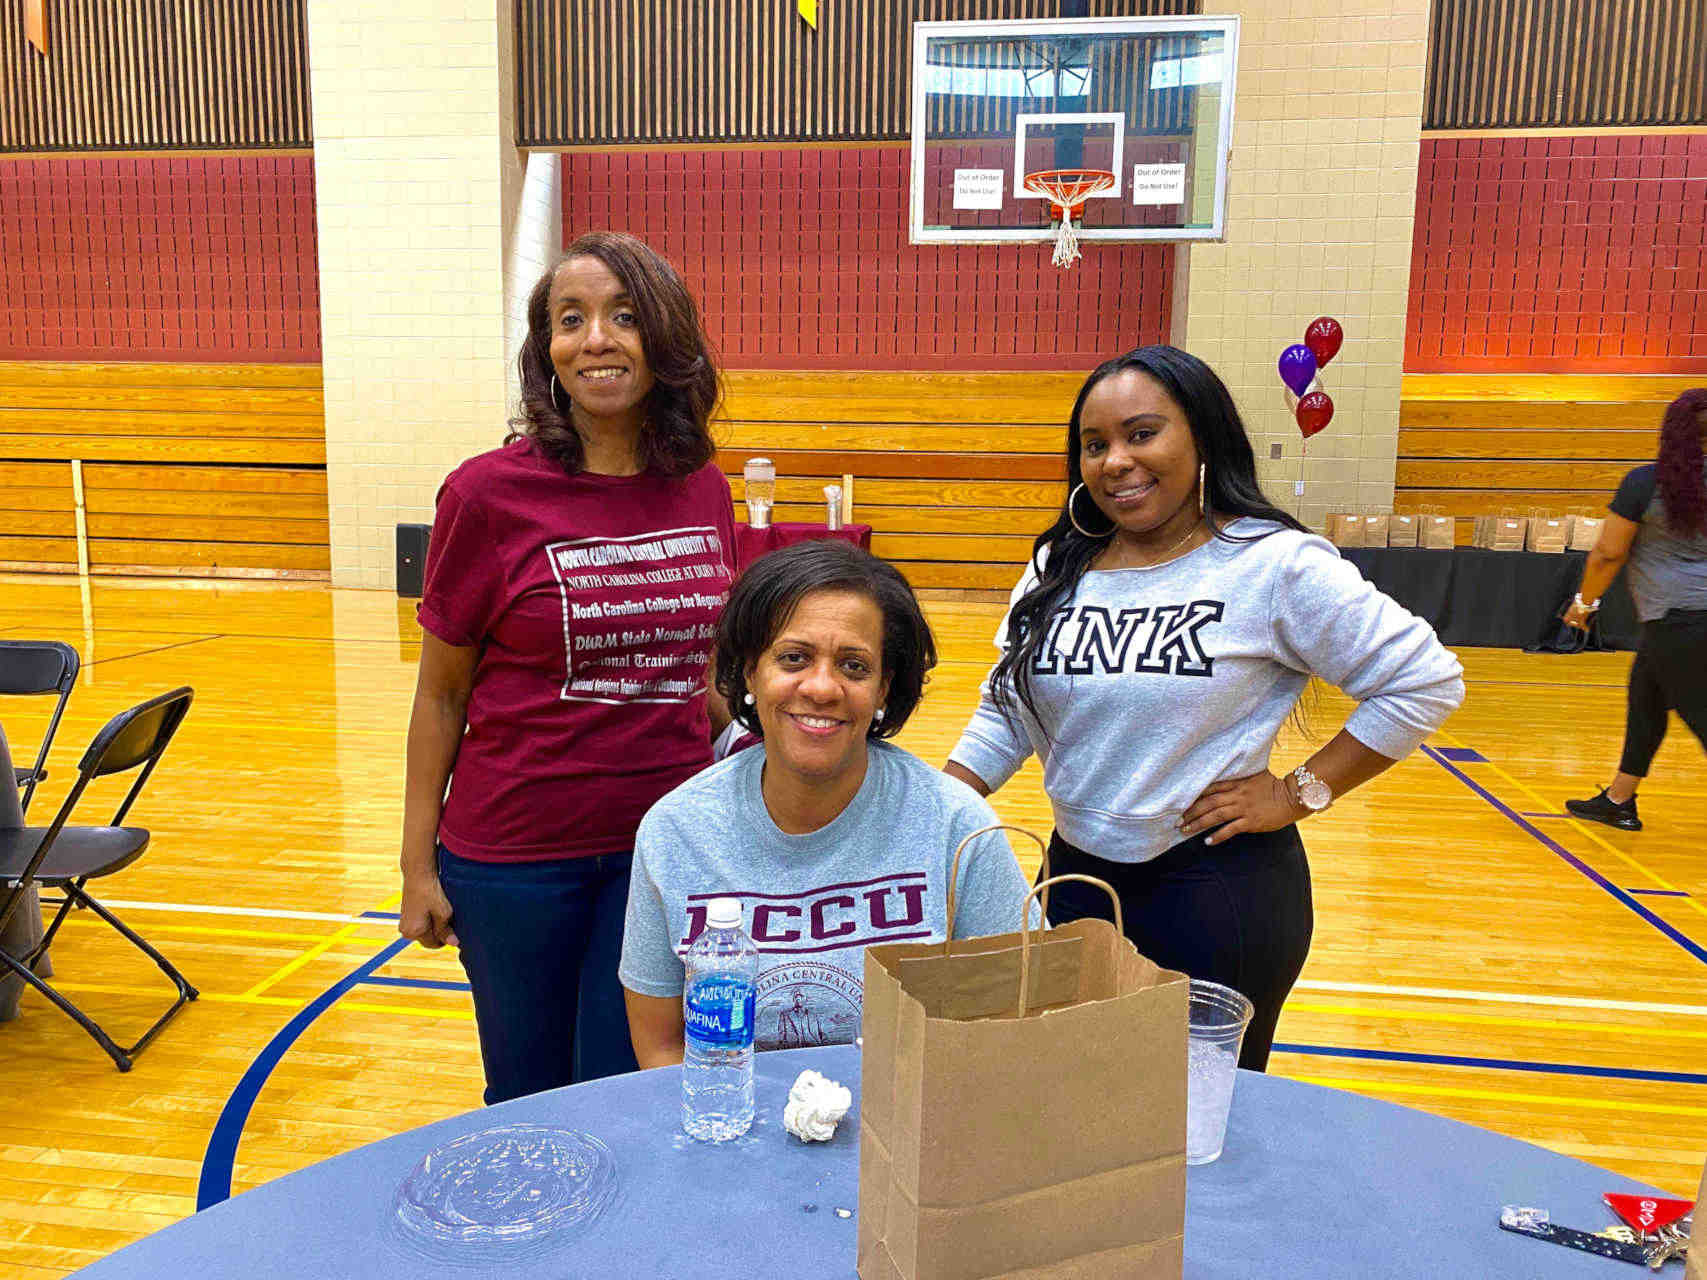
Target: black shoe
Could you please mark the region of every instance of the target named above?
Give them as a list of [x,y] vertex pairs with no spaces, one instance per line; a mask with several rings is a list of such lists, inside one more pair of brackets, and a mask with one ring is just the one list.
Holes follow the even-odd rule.
[[1572,815],[1628,831],[1640,831],[1644,827],[1638,815],[1635,797],[1623,803],[1612,802],[1603,788],[1594,798],[1586,800],[1567,800],[1565,806]]

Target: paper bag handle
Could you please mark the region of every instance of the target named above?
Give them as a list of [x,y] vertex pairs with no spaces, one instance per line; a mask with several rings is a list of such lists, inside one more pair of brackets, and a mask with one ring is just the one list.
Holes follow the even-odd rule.
[[[953,940],[957,911],[957,895],[958,871],[962,854],[969,843],[980,836],[1000,830],[1014,831],[1026,836],[1038,844],[1041,852],[1043,870],[1046,877],[1048,866],[1048,849],[1046,843],[1030,829],[1004,823],[996,823],[981,828],[967,835],[958,845],[952,859],[947,889],[946,912],[946,934],[944,942],[944,954],[948,954],[949,944]],[[1029,910],[1030,896],[1028,893],[1022,913],[1022,928]],[[1047,911],[1047,899],[1042,902],[1042,910]]]
[[1120,899],[1113,888],[1105,881],[1083,874],[1069,873],[1039,881],[1027,894],[1021,922],[1021,966],[1017,1016],[1023,1020],[1027,1012],[1029,985],[1030,950],[1033,931],[1030,927],[1029,912],[1032,898],[1056,884],[1071,881],[1083,882],[1101,888],[1110,898],[1113,905],[1115,930],[1124,937],[1123,915]]

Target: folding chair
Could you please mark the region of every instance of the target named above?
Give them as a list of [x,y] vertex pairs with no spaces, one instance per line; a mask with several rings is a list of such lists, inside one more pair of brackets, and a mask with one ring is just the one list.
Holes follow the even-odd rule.
[[[192,704],[193,690],[183,687],[151,699],[113,718],[97,735],[80,761],[78,778],[50,826],[0,830],[0,930],[35,883],[64,890],[65,900],[38,944],[20,958],[0,950],[0,963],[49,999],[95,1039],[123,1072],[129,1070],[133,1061],[183,1005],[199,995],[172,964],[84,889],[86,881],[114,874],[137,861],[150,843],[148,829],[120,826]],[[157,963],[178,990],[173,1004],[132,1046],[120,1048],[103,1029],[34,971],[35,962],[48,948],[72,904],[92,910]],[[72,826],[67,821],[90,781],[141,768],[110,826]]]
[[14,766],[16,785],[24,789],[21,803],[26,813],[37,784],[47,777],[46,760],[80,668],[79,656],[74,648],[61,642],[25,641],[0,641],[0,695],[57,695],[57,701],[46,732],[41,741],[34,766],[28,769]]

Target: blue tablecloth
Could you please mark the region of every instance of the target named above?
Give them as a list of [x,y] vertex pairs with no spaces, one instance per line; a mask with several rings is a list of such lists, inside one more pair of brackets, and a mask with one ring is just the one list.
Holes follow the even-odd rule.
[[[694,1143],[679,1132],[679,1071],[668,1068],[576,1086],[458,1117],[365,1147],[284,1177],[159,1232],[78,1273],[93,1280],[241,1277],[245,1280],[420,1280],[425,1277],[500,1275],[509,1280],[726,1277],[771,1280],[853,1280],[857,1217],[858,1105],[830,1144],[803,1145],[780,1130],[780,1112],[791,1082],[808,1065],[858,1089],[859,1053],[842,1047],[763,1054],[758,1059],[759,1120],[746,1139],[719,1147]],[[1473,1277],[1578,1277],[1616,1280],[1624,1273],[1609,1261],[1498,1230],[1497,1215],[1504,1202],[1549,1208],[1556,1222],[1595,1231],[1611,1221],[1599,1198],[1603,1190],[1650,1190],[1588,1165],[1483,1130],[1348,1093],[1241,1072],[1222,1160],[1189,1171],[1186,1277],[1442,1280]],[[392,1237],[391,1198],[399,1182],[426,1152],[455,1137],[500,1123],[548,1123],[587,1130],[609,1144],[621,1179],[617,1198],[591,1230],[552,1254],[485,1270],[427,1262]]]

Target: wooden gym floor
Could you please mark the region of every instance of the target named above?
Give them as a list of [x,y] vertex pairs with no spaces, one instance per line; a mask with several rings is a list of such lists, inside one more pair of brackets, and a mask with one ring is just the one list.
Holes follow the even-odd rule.
[[[380,594],[277,585],[222,585],[0,577],[0,638],[57,638],[77,645],[86,664],[31,818],[47,822],[89,737],[114,712],[180,683],[196,687],[195,707],[134,815],[155,837],[142,862],[96,889],[180,965],[204,993],[124,1075],[65,1017],[31,992],[17,1021],[0,1026],[0,1090],[13,1100],[0,1122],[0,1275],[38,1280],[62,1275],[215,1200],[368,1141],[478,1106],[481,1077],[471,1015],[453,955],[399,947],[393,925],[403,746],[419,638],[411,605]],[[1623,834],[1562,817],[1562,801],[1608,778],[1619,746],[1629,654],[1548,657],[1467,650],[1468,704],[1428,748],[1307,826],[1318,904],[1314,954],[1282,1021],[1273,1070],[1468,1120],[1690,1196],[1707,1147],[1707,759],[1676,722],[1641,799],[1646,832]],[[155,968],[97,920],[69,920],[54,951],[57,983],[124,1039],[163,1006],[168,989]],[[903,743],[931,761],[941,761],[973,706],[999,608],[958,602],[930,607],[945,658]],[[1048,831],[1035,765],[995,798],[1005,817]],[[46,711],[9,698],[0,713],[19,758],[34,749]],[[1348,707],[1330,692],[1313,713],[1314,734],[1326,738]],[[1308,747],[1288,736],[1275,758],[1290,764]]]

